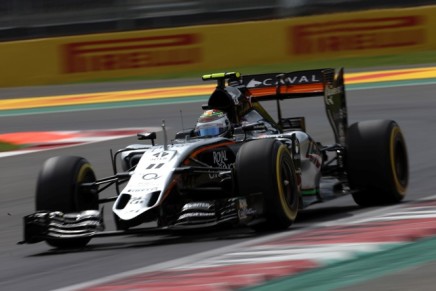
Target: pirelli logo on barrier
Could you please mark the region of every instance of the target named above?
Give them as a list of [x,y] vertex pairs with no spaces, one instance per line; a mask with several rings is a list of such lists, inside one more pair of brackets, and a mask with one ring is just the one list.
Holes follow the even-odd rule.
[[291,54],[300,55],[330,53],[334,52],[389,48],[393,48],[420,45],[426,43],[425,18],[422,16],[412,15],[410,16],[391,17],[360,19],[346,20],[323,22],[292,26],[290,29],[290,45],[289,49]]
[[197,63],[201,61],[200,36],[197,34],[175,34],[177,35],[156,36],[132,38],[120,39],[113,39],[94,41],[69,43],[62,46],[63,60],[63,73],[67,74],[87,72],[133,69],[152,67],[171,66],[184,65]]

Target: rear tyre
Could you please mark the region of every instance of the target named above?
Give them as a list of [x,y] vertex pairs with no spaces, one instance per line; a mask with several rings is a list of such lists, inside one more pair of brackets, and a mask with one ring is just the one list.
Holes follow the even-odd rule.
[[297,215],[299,204],[300,194],[298,184],[297,176],[292,158],[287,146],[276,140],[272,139],[261,139],[249,142],[243,145],[238,152],[235,164],[236,179],[239,191],[242,196],[257,193],[262,193],[263,199],[263,214],[266,220],[262,223],[252,226],[256,231],[275,230],[283,230],[288,228],[294,221]]
[[404,138],[398,125],[393,120],[372,120],[352,124],[348,129],[347,140],[347,164],[350,186],[353,192],[353,197],[356,203],[361,206],[368,206],[398,203],[405,197],[409,176],[407,148]]
[[[87,210],[98,210],[98,192],[79,187],[81,183],[96,181],[96,176],[91,166],[87,160],[81,157],[73,156],[59,156],[48,159],[44,164],[38,176],[36,191],[36,211],[60,211],[66,213]],[[90,238],[75,238],[73,239],[50,239],[45,241],[50,245],[59,248],[75,248],[85,246],[90,240]]]

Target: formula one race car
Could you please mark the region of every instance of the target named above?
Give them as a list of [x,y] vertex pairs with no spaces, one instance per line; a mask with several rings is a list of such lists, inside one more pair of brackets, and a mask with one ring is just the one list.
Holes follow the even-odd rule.
[[[36,192],[36,213],[24,217],[25,235],[23,243],[34,243],[42,241],[59,248],[81,247],[86,245],[92,237],[146,231],[138,225],[148,222],[156,222],[158,230],[186,229],[239,224],[247,225],[257,231],[287,229],[296,219],[298,211],[316,203],[351,194],[358,205],[365,206],[397,203],[404,198],[408,181],[408,159],[405,141],[397,123],[391,120],[375,120],[358,122],[348,126],[343,70],[321,69],[278,74],[262,74],[242,76],[237,72],[205,75],[202,80],[217,80],[217,87],[211,95],[195,128],[178,132],[173,140],[167,141],[167,132],[163,123],[163,145],[155,144],[156,132],[138,134],[139,140],[150,140],[146,143],[131,145],[111,155],[114,175],[99,180],[86,159],[74,156],[60,156],[47,159],[39,175]],[[283,117],[280,100],[322,95],[327,116],[333,130],[335,143],[327,146],[317,142],[306,132],[304,117]],[[112,209],[117,229],[113,231],[104,231],[103,217],[99,205],[106,202],[114,202]],[[278,118],[271,117],[261,104],[264,100],[277,103]],[[99,194],[111,186],[115,187],[117,195],[111,198],[99,198]]]

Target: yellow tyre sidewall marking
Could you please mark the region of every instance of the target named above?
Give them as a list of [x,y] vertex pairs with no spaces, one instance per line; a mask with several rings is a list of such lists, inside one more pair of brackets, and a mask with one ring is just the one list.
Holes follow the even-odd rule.
[[394,180],[396,190],[397,189],[398,193],[402,195],[403,197],[405,194],[405,189],[401,184],[398,178],[396,170],[395,150],[395,146],[396,142],[395,141],[398,135],[401,135],[401,131],[400,131],[399,127],[394,127],[391,133],[390,140],[390,151],[391,169],[393,178]]
[[88,171],[92,171],[91,165],[88,163],[86,163],[82,165],[80,169],[76,179],[76,183],[80,183],[84,181],[85,178]]
[[[283,189],[282,179],[281,166],[280,161],[283,154],[283,152],[287,151],[287,150],[286,146],[282,145],[281,145],[277,153],[276,162],[276,167],[277,187],[281,204],[282,208],[286,215],[288,219],[292,220],[293,221],[296,217],[296,212],[294,211],[289,207],[285,197],[284,188]],[[295,195],[295,193],[292,194]]]

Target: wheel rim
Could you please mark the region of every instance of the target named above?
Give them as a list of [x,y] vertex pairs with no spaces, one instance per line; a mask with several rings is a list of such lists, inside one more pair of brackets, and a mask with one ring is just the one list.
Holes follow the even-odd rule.
[[81,168],[77,177],[76,184],[77,182],[77,190],[76,188],[77,193],[76,197],[77,201],[77,210],[83,210],[98,209],[98,199],[96,199],[95,195],[91,189],[85,189],[80,186],[81,183],[93,182],[96,180],[95,175],[90,165],[91,164],[84,164]]
[[289,164],[285,162],[281,167],[281,172],[280,174],[281,178],[281,182],[283,190],[284,197],[288,207],[291,208],[292,206],[295,202],[295,195],[294,195],[291,182],[292,180],[290,169],[290,165]]

